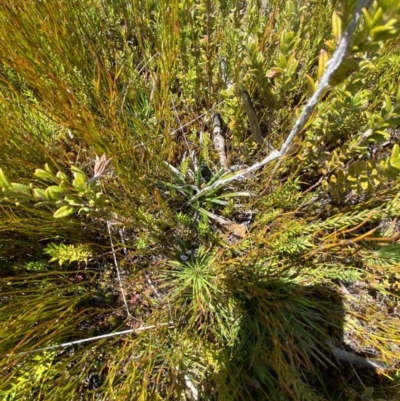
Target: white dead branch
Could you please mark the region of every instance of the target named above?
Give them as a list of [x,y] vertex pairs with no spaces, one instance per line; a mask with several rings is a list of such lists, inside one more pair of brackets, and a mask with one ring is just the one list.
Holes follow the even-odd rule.
[[361,14],[361,10],[368,4],[368,0],[359,0],[354,14],[346,30],[344,31],[337,48],[328,64],[326,69],[316,90],[303,109],[301,114],[297,120],[285,141],[282,145],[280,150],[275,150],[262,160],[255,163],[251,166],[234,174],[218,180],[213,184],[205,188],[191,198],[190,203],[201,197],[204,193],[212,191],[233,181],[244,177],[248,174],[262,167],[276,159],[281,159],[287,152],[295,136],[301,132],[316,106],[321,96],[325,92],[329,85],[330,80],[345,58],[347,50],[351,42],[356,26]]

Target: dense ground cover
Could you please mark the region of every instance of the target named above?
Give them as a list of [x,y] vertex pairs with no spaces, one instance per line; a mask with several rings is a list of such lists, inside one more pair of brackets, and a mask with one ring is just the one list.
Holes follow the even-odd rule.
[[[7,400],[399,400],[399,354],[400,206],[400,92],[399,88],[400,42],[400,6],[396,0],[366,1],[252,1],[31,0],[0,3],[0,353],[0,396]],[[340,65],[335,65],[335,49],[345,45]],[[309,104],[310,108],[303,125],[298,125]]]

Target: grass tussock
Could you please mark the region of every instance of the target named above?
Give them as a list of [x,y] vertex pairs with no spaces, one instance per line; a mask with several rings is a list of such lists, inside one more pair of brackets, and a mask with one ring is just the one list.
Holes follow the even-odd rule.
[[245,169],[264,159],[272,149],[280,149],[304,107],[323,81],[334,53],[361,1],[186,1],[30,0],[0,3],[0,338],[0,394],[3,400],[291,400],[295,401],[394,400],[399,399],[399,284],[400,92],[397,79],[400,60],[400,6],[393,0],[371,2],[362,12],[344,58],[306,123],[283,156],[244,175]]

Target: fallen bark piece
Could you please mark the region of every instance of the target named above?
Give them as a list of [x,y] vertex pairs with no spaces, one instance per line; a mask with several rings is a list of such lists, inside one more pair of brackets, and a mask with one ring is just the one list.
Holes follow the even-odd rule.
[[245,238],[247,235],[247,231],[246,227],[235,223],[233,221],[226,219],[211,212],[203,208],[199,208],[198,210],[212,219],[216,222],[221,226],[226,229],[232,233],[236,236],[241,238]]

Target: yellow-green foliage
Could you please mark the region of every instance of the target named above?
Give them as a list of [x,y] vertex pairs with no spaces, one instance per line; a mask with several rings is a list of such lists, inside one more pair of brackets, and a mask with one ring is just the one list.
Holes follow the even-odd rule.
[[[0,380],[0,398],[7,400],[209,400],[338,401],[372,398],[399,400],[399,357],[398,312],[399,305],[400,123],[400,6],[397,0],[379,0],[362,9],[359,22],[344,59],[304,127],[278,165],[270,163],[243,176],[244,169],[264,158],[268,149],[253,142],[241,96],[242,90],[249,92],[261,132],[275,149],[280,148],[309,98],[316,92],[355,11],[358,1],[210,0],[165,1],[147,0],[25,0],[0,4]],[[389,369],[377,371],[337,362],[329,345],[385,363]],[[223,116],[228,160],[235,173],[221,166],[218,152],[213,148],[212,117],[217,111]]]
[[57,261],[61,267],[65,263],[69,264],[72,262],[83,262],[83,261],[87,263],[88,259],[91,255],[90,249],[86,246],[82,246],[78,245],[77,246],[71,245],[67,246],[63,244],[58,245],[54,244],[49,244],[45,249],[45,253],[51,256],[50,262]]

